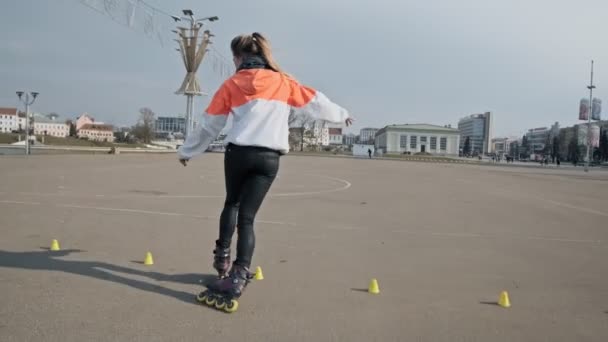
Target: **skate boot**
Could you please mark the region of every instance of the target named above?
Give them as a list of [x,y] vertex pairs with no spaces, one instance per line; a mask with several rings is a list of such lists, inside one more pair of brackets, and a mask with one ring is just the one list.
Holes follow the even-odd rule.
[[214,259],[213,266],[216,270],[220,279],[225,277],[228,270],[230,266],[230,248],[221,248],[219,245],[219,240],[216,240],[216,247],[213,252],[214,254]]
[[238,299],[241,296],[247,285],[254,276],[247,268],[239,265],[234,264],[227,278],[220,279],[209,286],[207,290],[200,293],[197,297],[197,301],[220,310],[230,313],[235,312],[238,307]]

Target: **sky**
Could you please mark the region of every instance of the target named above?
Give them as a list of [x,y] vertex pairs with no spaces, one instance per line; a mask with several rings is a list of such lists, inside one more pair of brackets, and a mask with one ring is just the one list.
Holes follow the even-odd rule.
[[[392,124],[421,123],[456,126],[460,117],[490,111],[494,113],[495,136],[521,136],[528,128],[549,126],[557,120],[563,128],[576,123],[580,98],[589,97],[590,60],[595,59],[595,96],[608,103],[608,46],[606,42],[608,2],[604,0],[459,0],[373,0],[322,0],[292,1],[280,0],[232,1],[148,0],[150,4],[168,13],[179,13],[189,7],[200,17],[216,15],[221,19],[208,26],[214,34],[214,48],[231,62],[229,42],[235,35],[257,31],[265,34],[272,43],[275,57],[281,66],[303,83],[319,90],[348,110],[357,120],[351,131],[366,127],[381,127]],[[139,108],[149,107],[159,116],[173,116],[185,112],[186,98],[174,94],[186,73],[169,31],[175,25],[167,15],[155,25],[169,36],[163,44],[137,29],[124,26],[82,4],[87,1],[101,4],[104,0],[0,0],[0,107],[18,106],[15,90],[39,91],[40,95],[31,110],[44,113],[55,112],[67,119],[87,111],[98,120],[119,125],[131,125],[137,120]],[[197,74],[204,90],[213,94],[225,77],[215,70],[212,58],[206,58]],[[203,112],[210,97],[200,97],[195,100],[195,113]],[[105,0],[110,3],[124,3],[128,0]]]

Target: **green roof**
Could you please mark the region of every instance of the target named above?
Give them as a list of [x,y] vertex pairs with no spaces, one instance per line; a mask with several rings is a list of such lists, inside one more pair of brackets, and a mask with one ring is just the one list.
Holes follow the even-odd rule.
[[450,128],[442,126],[429,124],[402,124],[400,125],[389,125],[384,128],[388,130],[393,129],[412,130],[435,131],[440,131],[454,133],[458,133],[458,129],[454,128]]

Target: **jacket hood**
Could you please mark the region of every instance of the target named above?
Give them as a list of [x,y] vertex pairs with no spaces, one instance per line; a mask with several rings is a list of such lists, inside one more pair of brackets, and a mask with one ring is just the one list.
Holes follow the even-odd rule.
[[280,73],[267,69],[244,69],[237,72],[237,73],[231,80],[243,93],[250,96],[267,91],[269,88],[278,87],[282,82],[282,77]]

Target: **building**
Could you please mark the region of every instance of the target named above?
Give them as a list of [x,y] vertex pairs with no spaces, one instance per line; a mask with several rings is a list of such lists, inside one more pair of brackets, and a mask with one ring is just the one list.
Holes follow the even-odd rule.
[[375,147],[385,153],[401,153],[408,152],[413,154],[423,152],[440,155],[449,155],[458,156],[459,152],[460,138],[459,130],[450,127],[427,124],[405,124],[403,125],[393,125],[387,126],[377,131],[375,139]]
[[375,136],[379,129],[375,128],[362,128],[360,131],[359,139],[359,143],[364,144],[373,144],[375,140]]
[[47,135],[51,136],[64,138],[69,136],[69,125],[64,121],[59,120],[57,115],[46,115],[35,114],[33,117],[34,135]]
[[166,136],[171,135],[175,133],[180,133],[185,134],[186,125],[186,121],[184,117],[157,117],[155,121],[155,134],[158,136]]
[[508,149],[509,153],[508,154],[515,159],[518,160],[522,159],[522,155],[526,152],[522,150],[522,140],[520,137],[519,139],[515,139],[509,140],[509,145]]
[[114,140],[113,127],[110,125],[94,123],[92,124],[85,124],[77,130],[77,137],[82,139],[86,139],[94,141],[109,142],[113,142]]
[[342,145],[343,141],[342,128],[328,128],[328,139],[329,145]]
[[357,143],[358,139],[358,136],[352,133],[347,134],[343,135],[343,144],[349,146],[351,146]]
[[[316,121],[308,124],[304,127],[293,127],[289,128],[289,140],[290,150],[315,149],[324,146],[328,146],[330,143],[329,132],[330,128],[326,127],[324,123]],[[340,138],[341,140],[341,133]]]
[[0,108],[0,133],[10,133],[14,131],[18,131],[25,128],[25,118],[20,118],[17,108]]
[[329,129],[326,125],[326,123],[322,122],[315,121],[312,125],[311,131],[312,135],[310,144],[317,146],[329,146]]
[[544,127],[529,129],[526,135],[529,150],[528,153],[532,150],[534,154],[544,154],[547,141],[551,144],[553,137],[559,136],[559,123],[555,122],[550,128]]
[[[92,117],[87,114],[89,113],[83,113],[77,118],[76,123],[76,129],[77,131],[81,129],[84,125],[87,125],[95,123],[95,119]],[[104,123],[98,122],[98,124],[102,124]]]
[[[557,151],[559,158],[563,161],[569,161],[571,162],[575,159],[581,162],[586,159],[587,131],[587,123],[582,123],[569,127],[562,128],[559,130],[558,141],[558,147]],[[608,130],[608,121],[598,121],[592,124],[599,126],[600,130]]]
[[491,141],[491,153],[493,153],[497,155],[500,155],[509,154],[511,142],[514,140],[506,137],[501,137],[499,138],[493,138]]
[[487,112],[482,114],[474,114],[461,119],[458,124],[458,129],[460,132],[460,149],[463,150],[467,138],[469,138],[471,150],[470,151],[471,154],[488,154],[491,150],[491,141],[493,133],[493,116],[491,112]]
[[527,143],[529,147],[527,148],[535,154],[540,153],[544,150],[546,140],[549,135],[549,129],[546,127],[537,128],[529,129],[526,135]]
[[115,137],[113,133],[114,129],[112,125],[108,125],[101,122],[97,121],[91,116],[87,113],[83,113],[78,117],[76,121],[76,125],[77,137],[82,139],[86,139],[94,141],[109,142],[114,142]]

